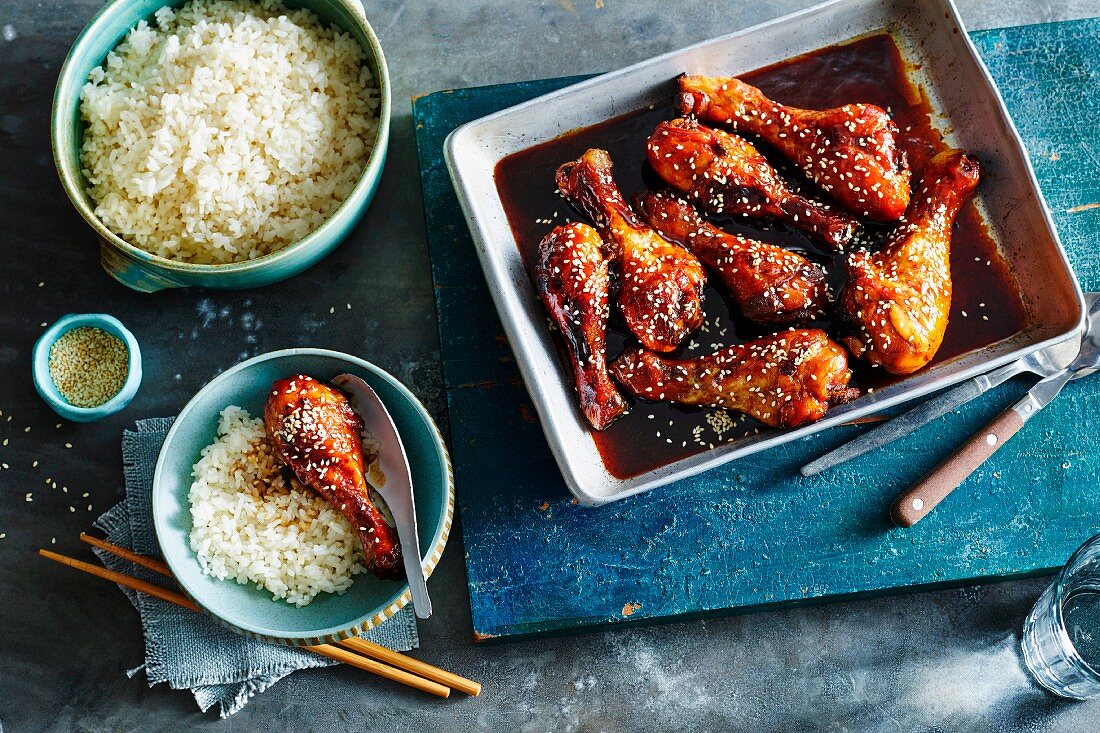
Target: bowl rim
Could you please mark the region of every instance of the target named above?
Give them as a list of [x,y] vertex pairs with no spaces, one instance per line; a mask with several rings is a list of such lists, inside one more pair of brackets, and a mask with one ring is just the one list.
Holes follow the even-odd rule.
[[[186,275],[242,274],[255,271],[285,260],[293,260],[298,253],[323,244],[341,216],[353,201],[368,193],[376,178],[381,175],[389,142],[389,129],[392,110],[390,73],[381,44],[359,0],[337,0],[358,22],[366,40],[363,51],[376,61],[378,70],[377,82],[380,96],[379,123],[372,151],[360,176],[349,194],[321,225],[303,237],[271,253],[242,262],[207,264],[182,262],[156,255],[128,242],[110,230],[95,214],[86,197],[88,193],[78,183],[82,176],[80,169],[70,170],[61,153],[59,141],[61,127],[70,121],[60,106],[62,94],[72,86],[82,87],[86,79],[76,79],[70,65],[77,52],[106,20],[107,16],[118,11],[118,7],[137,0],[108,0],[95,14],[76,37],[60,69],[51,103],[50,124],[51,149],[56,170],[62,187],[73,206],[104,242],[143,264]],[[168,7],[170,0],[162,0],[161,7]]]
[[[444,489],[441,499],[440,519],[434,531],[435,539],[423,549],[421,561],[428,579],[438,565],[449,538],[455,506],[454,476],[450,455],[438,426],[423,404],[406,386],[385,370],[359,357],[335,350],[307,347],[298,347],[267,352],[238,363],[210,380],[198,390],[176,417],[162,444],[167,446],[205,393],[212,387],[260,363],[288,356],[321,356],[337,359],[374,373],[395,388],[410,404],[430,429],[433,441],[442,458],[441,477]],[[229,621],[203,601],[177,572],[181,558],[165,552],[162,538],[167,530],[158,499],[165,468],[163,447],[158,456],[153,476],[151,496],[154,531],[163,558],[178,581],[181,590],[209,616],[225,627],[251,638],[267,642],[293,646],[305,646],[337,642],[378,626],[411,602],[411,592],[406,581],[388,599],[375,608],[339,625],[305,632],[276,631],[251,622]]]
[[[36,341],[32,351],[32,371],[34,384],[40,397],[60,416],[73,422],[89,422],[105,418],[122,410],[131,402],[139,387],[142,379],[142,364],[140,348],[136,337],[116,317],[103,313],[72,313],[62,317],[49,326]],[[71,404],[61,393],[54,382],[49,369],[50,351],[54,343],[66,333],[81,327],[98,328],[122,340],[128,350],[128,373],[123,385],[116,394],[102,404],[91,407],[83,407]]]

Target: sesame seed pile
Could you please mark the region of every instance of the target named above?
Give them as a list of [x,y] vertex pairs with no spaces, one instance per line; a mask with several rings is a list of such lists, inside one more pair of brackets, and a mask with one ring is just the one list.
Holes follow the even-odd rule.
[[52,344],[49,354],[49,370],[51,378],[61,395],[73,406],[84,408],[96,407],[103,404],[119,393],[124,385],[129,372],[129,353],[124,341],[101,329],[84,326],[67,331]]

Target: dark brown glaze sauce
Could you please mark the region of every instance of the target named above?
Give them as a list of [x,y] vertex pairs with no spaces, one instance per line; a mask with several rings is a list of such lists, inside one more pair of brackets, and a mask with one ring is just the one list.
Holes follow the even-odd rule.
[[[892,37],[880,33],[796,58],[741,76],[771,97],[790,106],[825,108],[856,102],[869,102],[888,110],[901,131],[901,143],[913,169],[915,184],[927,160],[946,146],[931,123],[931,108],[922,92],[906,77],[906,66]],[[644,162],[644,142],[659,121],[672,117],[673,82],[669,80],[669,104],[641,110],[560,137],[506,157],[496,166],[495,181],[514,233],[530,272],[539,241],[556,225],[583,218],[555,193],[554,170],[593,146],[608,150],[615,164],[616,179],[628,200],[640,189],[664,187]],[[1015,282],[976,208],[969,204],[958,217],[952,241],[953,300],[949,326],[933,365],[1008,338],[1025,327],[1025,311]],[[629,413],[603,432],[591,432],[608,471],[618,478],[628,478],[759,431],[762,426],[743,416],[661,403],[636,402]],[[737,314],[711,277],[705,295],[706,325],[675,355],[679,358],[698,356],[771,332],[746,322]],[[843,282],[843,259],[823,252],[798,233],[778,225],[770,229],[753,225],[740,218],[719,220],[725,229],[797,250],[826,265],[833,293]],[[883,387],[900,379],[853,359],[853,385],[863,390]],[[763,144],[758,147],[790,182],[812,197],[823,196]],[[608,361],[614,359],[634,339],[613,314],[608,336]],[[866,228],[865,239],[881,242],[890,225]],[[564,347],[560,347],[563,372],[571,374]],[[828,319],[814,323],[831,331]]]

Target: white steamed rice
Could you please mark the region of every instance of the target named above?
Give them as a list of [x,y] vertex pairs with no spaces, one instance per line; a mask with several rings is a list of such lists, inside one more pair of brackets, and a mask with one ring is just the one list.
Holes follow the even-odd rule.
[[309,604],[319,593],[342,593],[352,585],[354,575],[365,572],[361,543],[349,521],[313,491],[294,480],[287,482],[261,419],[234,405],[221,411],[216,441],[202,450],[200,460],[193,466],[193,481],[189,494],[193,527],[189,540],[205,573],[220,579],[232,579],[241,584],[253,584],[298,607]]
[[365,63],[362,47],[348,34],[325,26],[308,10],[290,10],[274,0],[194,0],[179,8],[157,10],[152,26],[142,20],[100,66],[93,69],[81,94],[81,114],[86,127],[81,160],[99,220],[126,241],[151,253],[174,260],[207,264],[240,262],[274,252],[314,231],[349,196],[367,163],[378,130],[380,95]]

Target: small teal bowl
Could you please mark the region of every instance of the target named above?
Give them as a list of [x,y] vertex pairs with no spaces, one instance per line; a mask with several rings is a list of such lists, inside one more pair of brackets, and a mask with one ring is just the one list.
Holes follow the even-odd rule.
[[[137,392],[142,378],[142,363],[140,349],[136,338],[118,319],[106,314],[70,314],[58,320],[43,333],[35,344],[32,354],[34,384],[39,395],[57,414],[70,421],[84,423],[97,421],[120,411],[129,404]],[[99,406],[86,408],[74,406],[60,394],[51,376],[49,366],[50,349],[57,339],[69,331],[84,326],[98,328],[117,337],[125,343],[129,354],[129,372],[122,388],[114,397]]]
[[305,607],[297,608],[252,585],[241,585],[232,580],[219,580],[204,574],[189,541],[192,524],[188,496],[192,480],[192,469],[204,447],[215,440],[219,413],[228,405],[237,405],[259,417],[273,382],[300,372],[325,382],[345,371],[363,378],[379,395],[392,415],[408,454],[412,473],[423,566],[429,576],[438,563],[449,535],[454,509],[453,475],[445,444],[431,417],[411,392],[387,372],[359,358],[334,351],[300,348],[273,352],[247,360],[226,371],[202,388],[182,411],[165,439],[155,470],[152,497],[154,524],[161,552],[182,590],[208,613],[230,629],[263,641],[299,646],[333,643],[381,624],[412,600],[407,583],[381,580],[362,573],[343,595],[321,594]]
[[100,238],[100,262],[109,275],[134,290],[149,292],[178,287],[199,287],[234,289],[258,287],[291,277],[317,263],[345,240],[365,213],[378,188],[388,147],[391,106],[390,78],[384,53],[359,0],[284,0],[289,8],[307,7],[323,20],[351,34],[363,47],[367,64],[380,90],[380,121],[373,151],[362,174],[348,199],[316,231],[276,252],[247,262],[216,265],[182,263],[156,256],[130,244],[109,230],[94,213],[95,204],[88,194],[80,159],[84,130],[79,111],[80,92],[92,69],[102,64],[107,55],[141,19],[150,19],[159,8],[182,6],[186,0],[109,0],[79,35],[62,66],[54,96],[51,120],[51,138],[54,161],[64,190],[75,207]]

